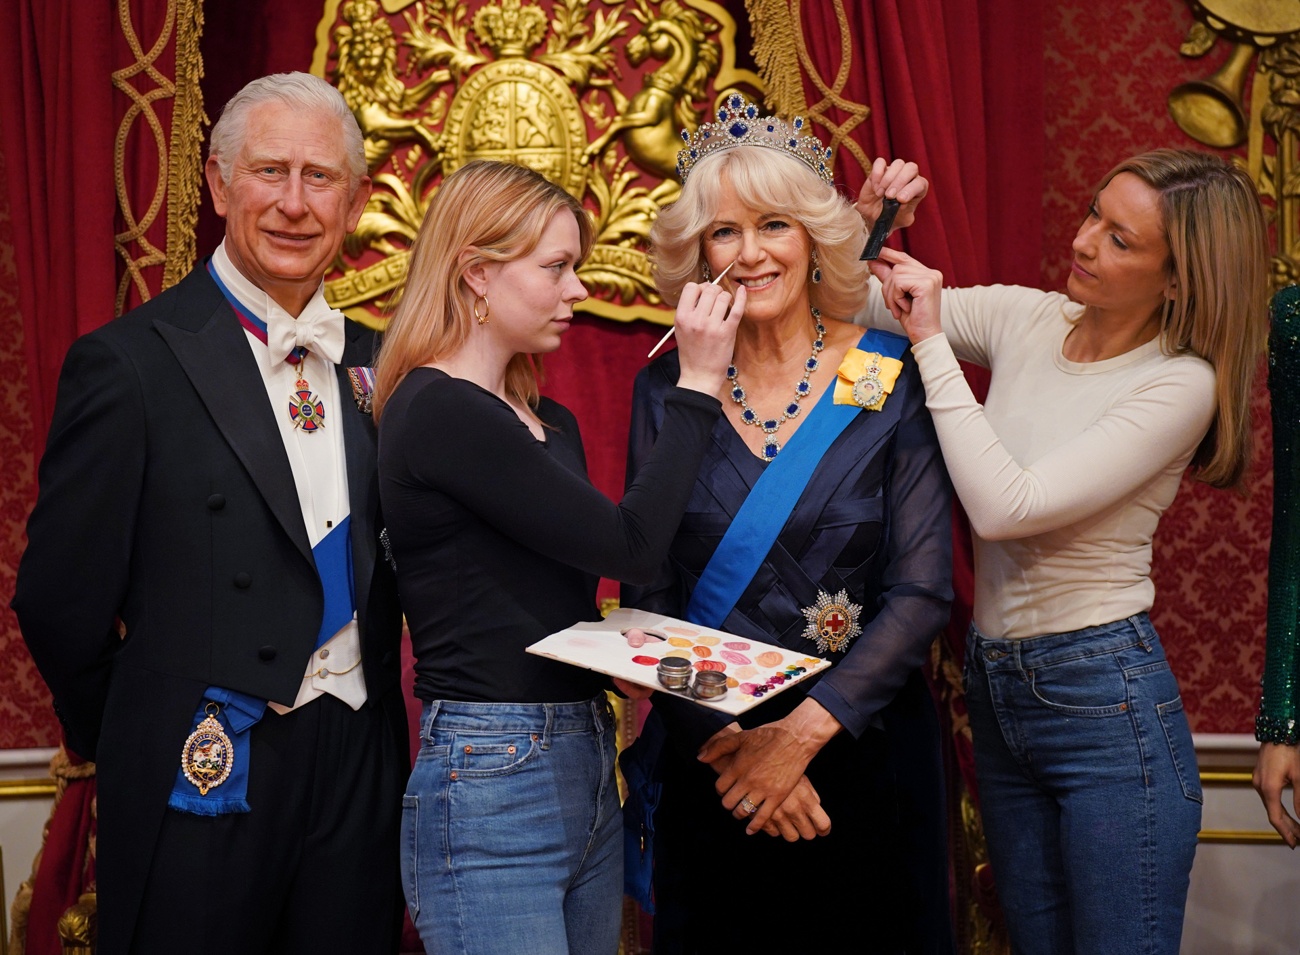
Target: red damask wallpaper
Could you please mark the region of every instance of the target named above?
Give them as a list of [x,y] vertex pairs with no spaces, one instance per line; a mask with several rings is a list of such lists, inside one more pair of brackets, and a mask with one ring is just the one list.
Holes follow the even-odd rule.
[[[0,658],[8,662],[0,668],[0,748],[22,748],[54,745],[58,740],[58,726],[49,704],[49,695],[21,641],[15,617],[8,605],[13,592],[17,564],[25,541],[24,529],[28,512],[36,495],[32,456],[32,426],[27,403],[27,377],[13,257],[13,231],[7,200],[0,190],[0,409],[0,527]],[[0,153],[0,181],[3,177],[3,157]]]
[[[1026,56],[1043,56],[1046,69],[1046,140],[1042,283],[1052,289],[1063,286],[1071,238],[1095,183],[1116,161],[1133,153],[1162,145],[1195,145],[1173,124],[1164,106],[1169,91],[1180,82],[1208,74],[1228,52],[1223,43],[1202,60],[1185,60],[1177,51],[1192,18],[1184,0],[1046,0],[1044,50],[1024,50]],[[1271,516],[1267,406],[1261,383],[1257,423],[1256,477],[1243,498],[1188,483],[1161,523],[1153,572],[1157,586],[1156,619],[1181,682],[1193,728],[1200,732],[1250,732],[1262,666],[1268,531]],[[8,602],[23,541],[23,526],[35,492],[31,458],[32,434],[27,409],[21,322],[16,309],[9,210],[0,204],[0,471],[0,657],[8,662],[0,670],[0,748],[53,745],[59,736],[45,690],[24,650]],[[587,442],[624,442],[625,424],[602,421],[583,422]],[[556,361],[556,379],[576,378],[580,387],[607,387],[591,368],[569,368]],[[622,331],[630,349],[659,336],[638,325]],[[1024,157],[997,157],[1014,168]],[[631,370],[616,386],[626,388]]]

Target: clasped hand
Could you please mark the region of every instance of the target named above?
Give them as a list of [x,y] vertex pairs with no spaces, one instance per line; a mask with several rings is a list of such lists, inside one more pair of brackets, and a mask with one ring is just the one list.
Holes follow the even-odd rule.
[[[793,841],[795,837],[810,838],[830,831],[830,822],[813,787],[804,774],[813,757],[842,727],[826,710],[812,700],[806,700],[787,717],[750,730],[728,727],[713,736],[702,748],[698,757],[720,774],[715,786],[724,807],[739,819],[748,821],[746,834],[764,831]],[[746,799],[759,809],[748,815],[741,803]]]

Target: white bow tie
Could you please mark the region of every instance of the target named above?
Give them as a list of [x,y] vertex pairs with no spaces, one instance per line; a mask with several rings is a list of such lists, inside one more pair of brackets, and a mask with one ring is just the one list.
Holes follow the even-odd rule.
[[296,348],[304,348],[335,364],[339,363],[342,357],[344,342],[344,316],[342,312],[328,307],[319,296],[310,302],[299,317],[295,319],[271,301],[267,318],[267,342],[272,362],[284,361]]

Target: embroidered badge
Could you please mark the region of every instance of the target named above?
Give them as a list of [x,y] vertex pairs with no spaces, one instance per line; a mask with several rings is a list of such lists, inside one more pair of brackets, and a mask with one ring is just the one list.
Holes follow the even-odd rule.
[[375,385],[375,376],[373,367],[360,366],[356,367],[348,367],[347,371],[353,390],[353,396],[359,411],[368,415],[372,414],[372,396]]
[[206,796],[209,790],[217,787],[227,780],[234,766],[234,753],[231,741],[216,717],[221,708],[215,703],[209,703],[205,710],[206,716],[189,736],[184,744],[181,757],[181,767],[186,778],[198,789],[201,795]]
[[876,352],[865,352],[857,348],[849,350],[837,371],[837,377],[833,399],[835,404],[851,404],[873,412],[881,410],[903,367],[900,360],[884,356]]
[[323,428],[325,415],[323,405],[319,398],[308,389],[304,380],[298,379],[299,389],[290,396],[289,403],[290,418],[295,428],[310,433]]
[[801,610],[808,622],[803,634],[804,638],[815,642],[820,652],[839,652],[846,649],[851,641],[861,633],[859,621],[862,607],[850,601],[846,590],[842,589],[833,596],[819,589],[816,603]]

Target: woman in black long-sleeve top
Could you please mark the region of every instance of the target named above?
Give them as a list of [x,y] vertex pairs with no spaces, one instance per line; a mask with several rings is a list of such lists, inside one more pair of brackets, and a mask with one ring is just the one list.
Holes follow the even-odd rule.
[[380,493],[416,657],[416,695],[424,701],[420,751],[404,799],[403,874],[409,909],[429,952],[613,952],[617,950],[622,882],[621,821],[613,772],[614,742],[603,677],[524,653],[526,646],[554,631],[596,617],[596,575],[636,581],[650,578],[666,552],[713,424],[744,294],[731,298],[714,287],[695,286],[676,315],[684,375],[666,402],[665,428],[640,480],[614,505],[589,483],[576,422],[566,408],[538,396],[532,355],[554,351],[586,291],[575,273],[593,242],[588,217],[572,197],[531,170],[504,163],[472,162],[446,179],[431,204],[412,252],[406,288],[379,356],[375,411],[380,420]]

